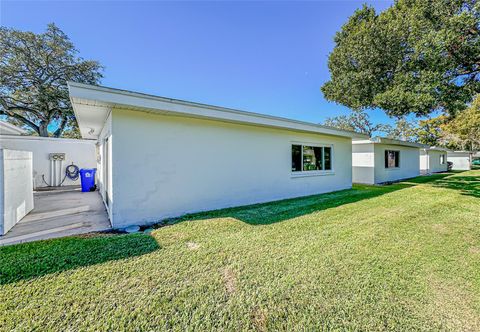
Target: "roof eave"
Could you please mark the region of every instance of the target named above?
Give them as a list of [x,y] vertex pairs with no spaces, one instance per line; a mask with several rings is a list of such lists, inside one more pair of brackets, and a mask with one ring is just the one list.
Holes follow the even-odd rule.
[[68,82],[70,97],[79,126],[81,126],[81,121],[80,116],[76,110],[76,99],[88,100],[106,105],[112,108],[127,108],[147,112],[210,119],[220,121],[279,128],[300,131],[336,136],[354,138],[368,138],[368,136],[360,133],[352,132],[301,121],[232,109],[161,97],[104,87],[95,86],[72,82]]

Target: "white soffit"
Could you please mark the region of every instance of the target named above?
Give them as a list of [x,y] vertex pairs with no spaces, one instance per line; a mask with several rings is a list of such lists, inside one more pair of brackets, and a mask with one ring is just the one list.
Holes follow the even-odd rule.
[[366,135],[349,131],[345,131],[334,128],[311,123],[238,110],[161,97],[104,87],[68,82],[70,97],[83,138],[97,138],[110,110],[114,108],[124,108],[146,112],[198,118],[203,118],[226,122],[239,123],[260,126],[286,129],[290,130],[337,136],[364,139],[369,137]]
[[380,137],[377,137],[366,140],[353,140],[352,143],[355,144],[377,144],[394,145],[410,147],[417,148],[424,148],[422,149],[428,148],[428,145],[417,143],[405,141],[386,138]]

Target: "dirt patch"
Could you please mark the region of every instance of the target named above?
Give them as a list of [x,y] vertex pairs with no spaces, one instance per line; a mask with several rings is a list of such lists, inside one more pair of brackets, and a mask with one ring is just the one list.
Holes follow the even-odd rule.
[[232,269],[229,268],[225,268],[223,271],[223,279],[227,293],[230,295],[232,295],[236,290],[236,278],[235,274]]
[[470,247],[469,249],[469,253],[474,254],[478,254],[476,255],[480,254],[480,247]]
[[200,247],[200,245],[194,242],[187,242],[186,245],[188,249],[193,250],[198,250]]
[[253,326],[256,331],[267,331],[267,318],[265,312],[261,309],[257,307],[252,311],[251,319]]
[[436,232],[440,234],[447,234],[448,232],[448,227],[446,225],[442,224],[434,224],[433,226],[432,224],[432,229]]
[[451,282],[447,282],[434,277],[430,278],[430,286],[433,294],[433,300],[431,304],[431,311],[435,321],[439,323],[443,329],[453,331],[480,331],[480,317],[474,309],[474,302],[471,297],[470,292],[466,289],[467,285],[455,284]]

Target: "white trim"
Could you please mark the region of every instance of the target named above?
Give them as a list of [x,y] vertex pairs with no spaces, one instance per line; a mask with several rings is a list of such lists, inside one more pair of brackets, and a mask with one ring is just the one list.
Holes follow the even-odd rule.
[[422,149],[428,148],[428,145],[417,143],[399,140],[392,139],[381,137],[376,137],[366,140],[354,140],[353,139],[352,144],[375,144],[394,145],[403,146],[415,148],[424,148]]
[[82,127],[82,120],[76,109],[82,105],[87,105],[102,108],[125,108],[138,111],[163,114],[210,119],[220,121],[246,124],[267,127],[281,128],[289,130],[321,134],[344,137],[364,139],[369,137],[367,135],[338,129],[317,124],[268,115],[249,112],[215,106],[156,96],[110,88],[83,84],[72,82],[68,82],[70,98],[74,110],[80,127]]
[[[291,141],[290,148],[290,157],[292,159],[293,145],[297,145],[301,146],[301,165],[302,171],[291,171],[291,177],[317,176],[322,175],[335,175],[334,162],[334,144],[328,143],[323,144],[321,143],[304,143],[296,141]],[[303,146],[312,147],[323,147],[321,148],[330,147],[330,169],[318,170],[313,170],[307,171],[303,170]],[[322,164],[325,168],[325,153],[323,148],[322,153]]]
[[333,171],[329,171],[325,170],[327,171],[305,171],[295,172],[291,172],[291,178],[300,178],[305,177],[320,176],[335,175],[335,172]]
[[29,140],[36,141],[51,141],[67,143],[76,143],[95,144],[96,140],[81,139],[59,138],[50,137],[32,136],[7,135],[0,135],[0,138],[9,139]]
[[[8,130],[15,132],[19,135],[24,135],[28,133],[27,131],[22,128],[19,127],[5,121],[1,120],[0,121],[0,130],[2,127]],[[0,135],[8,135],[6,134],[2,134],[1,129],[0,131]]]

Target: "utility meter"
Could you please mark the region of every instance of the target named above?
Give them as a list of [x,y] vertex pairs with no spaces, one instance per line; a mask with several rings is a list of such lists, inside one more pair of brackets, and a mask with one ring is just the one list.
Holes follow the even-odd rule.
[[49,160],[60,161],[64,161],[65,159],[65,153],[50,153],[49,156]]

